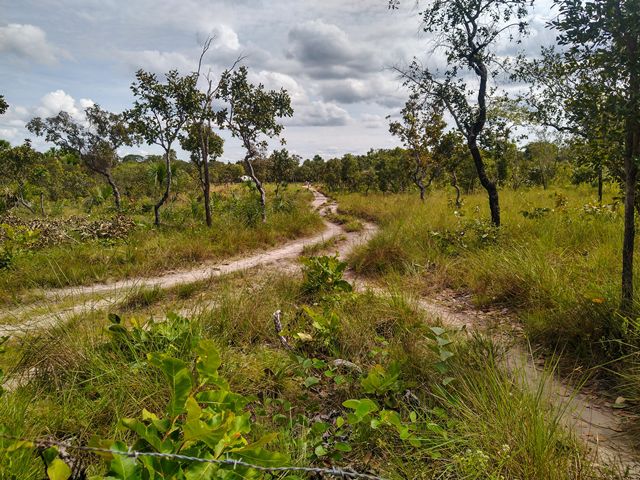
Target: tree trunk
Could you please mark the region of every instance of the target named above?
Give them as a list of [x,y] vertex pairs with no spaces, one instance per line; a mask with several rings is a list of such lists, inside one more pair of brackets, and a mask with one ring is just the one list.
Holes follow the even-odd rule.
[[415,182],[418,187],[420,191],[420,199],[423,203],[425,199],[425,191],[426,189],[424,185],[421,180],[416,180]]
[[479,149],[474,138],[468,142],[468,146],[474,161],[480,182],[487,192],[488,196],[491,215],[491,220],[494,226],[499,227],[500,225],[500,212],[498,191],[495,183],[490,180],[486,173],[485,166]]
[[247,155],[244,160],[244,162],[249,172],[250,176],[254,182],[260,194],[261,199],[262,215],[262,219],[263,223],[266,223],[266,193],[260,180],[256,177],[252,163],[249,155]]
[[209,164],[208,159],[204,159],[203,164],[203,190],[205,213],[205,218],[207,227],[211,228],[212,226],[211,201],[210,200],[210,185],[209,168]]
[[[633,263],[635,236],[635,201],[637,177],[637,169],[632,156],[628,152],[625,155],[625,193],[624,216],[624,230],[622,260],[622,290],[621,309],[624,311],[631,311],[633,303]],[[631,149],[627,147],[628,151]]]
[[47,215],[46,214],[44,207],[44,193],[42,192],[41,191],[39,196],[40,198],[40,208],[41,214],[43,217]]
[[172,176],[171,170],[170,155],[170,144],[165,153],[165,162],[167,170],[166,175],[166,182],[165,191],[163,195],[159,201],[154,206],[154,222],[155,226],[160,226],[160,209],[164,204],[170,195],[170,191]]
[[603,171],[602,165],[598,165],[598,201],[600,206],[602,205],[603,189]]
[[461,197],[461,192],[457,182],[457,176],[455,171],[451,171],[452,179],[452,185],[456,191],[456,197],[455,204],[457,209],[461,209],[461,203],[460,199]]
[[640,154],[640,74],[638,70],[640,66],[637,56],[638,45],[636,38],[626,38],[626,52],[631,64],[631,74],[629,84],[629,108],[625,124],[625,149],[624,158],[625,182],[624,231],[622,258],[622,288],[621,309],[626,312],[632,312],[634,295],[633,284],[633,261],[635,238],[635,202],[638,168],[636,164],[637,158]]
[[111,188],[114,196],[115,204],[118,213],[121,209],[121,195],[117,186],[110,172],[106,171],[102,172]]

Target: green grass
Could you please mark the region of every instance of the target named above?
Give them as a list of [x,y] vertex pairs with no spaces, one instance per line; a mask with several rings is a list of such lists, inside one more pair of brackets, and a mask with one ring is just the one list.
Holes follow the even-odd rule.
[[[160,414],[169,398],[167,384],[159,372],[147,364],[146,354],[158,350],[193,363],[196,339],[213,339],[221,352],[223,377],[230,382],[232,390],[252,398],[251,409],[256,438],[263,433],[277,434],[270,448],[289,455],[294,464],[323,466],[330,463],[376,473],[388,479],[418,478],[571,479],[604,478],[604,473],[592,471],[580,446],[557,425],[557,414],[535,393],[523,392],[501,368],[500,355],[489,340],[450,332],[452,353],[444,373],[435,369],[434,341],[428,337],[433,322],[400,293],[381,295],[370,293],[333,295],[310,298],[303,293],[301,280],[280,274],[264,275],[240,274],[217,279],[203,291],[211,307],[185,320],[171,316],[159,323],[145,325],[142,337],[113,337],[106,330],[105,312],[95,312],[46,333],[12,342],[11,348],[20,353],[13,375],[36,368],[36,375],[26,384],[5,396],[0,404],[0,417],[8,434],[31,437],[49,435],[85,443],[93,436],[132,440],[117,424],[122,417],[139,417],[143,408]],[[338,414],[346,417],[343,401],[366,397],[399,412],[405,425],[412,425],[421,439],[416,447],[401,439],[392,427],[371,428],[368,421],[350,428],[347,440],[352,449],[339,462],[317,457],[317,446],[326,441],[314,425],[323,421],[333,424]],[[389,370],[394,362],[400,366],[398,382],[389,393],[366,394],[361,385],[361,375],[350,369],[338,368],[345,381],[338,383],[323,373],[327,369],[303,365],[303,359],[319,359],[328,364],[337,358],[357,364],[367,374],[379,365]],[[43,475],[39,460],[26,450],[0,452],[0,467],[9,478],[38,479]],[[323,336],[303,310],[305,304],[319,311],[324,307],[335,312],[339,321],[336,332]],[[149,306],[137,301],[123,317],[127,329],[134,331],[145,323]],[[291,355],[279,343],[270,317],[276,309],[282,309],[285,332],[296,351]],[[97,458],[87,457],[91,474],[101,472]],[[310,342],[295,338],[300,331],[313,337]],[[304,387],[309,376],[318,378],[316,385]],[[454,379],[444,388],[443,381],[447,376]],[[415,423],[408,419],[414,411]]]
[[267,224],[260,222],[255,198],[247,196],[240,191],[222,201],[218,198],[214,215],[214,223],[211,229],[205,228],[199,215],[194,216],[188,207],[176,205],[166,210],[166,224],[157,229],[149,225],[150,217],[124,240],[79,242],[44,248],[19,255],[10,269],[0,272],[0,303],[20,303],[30,289],[73,286],[133,277],[154,275],[173,269],[187,268],[205,262],[213,262],[236,255],[258,249],[271,247],[284,241],[313,233],[322,229],[322,222],[319,216],[309,208],[310,193],[303,190],[290,191],[280,205],[271,204]]
[[[530,338],[555,350],[563,350],[580,358],[587,367],[608,363],[607,379],[615,379],[621,393],[635,401],[640,400],[640,376],[635,375],[640,344],[634,320],[624,320],[619,314],[622,231],[621,205],[612,209],[594,207],[595,191],[585,186],[547,189],[503,190],[500,196],[503,224],[499,231],[489,225],[486,196],[482,193],[466,196],[462,210],[456,212],[449,192],[439,191],[429,196],[423,205],[415,195],[340,195],[338,200],[343,210],[378,223],[382,229],[370,242],[352,255],[350,262],[360,273],[373,277],[390,276],[425,293],[435,292],[448,288],[473,292],[476,305],[506,307],[517,313]],[[611,204],[618,192],[614,191],[604,201]],[[640,271],[640,265],[636,262],[636,276]],[[599,374],[605,373],[605,369],[596,369]]]

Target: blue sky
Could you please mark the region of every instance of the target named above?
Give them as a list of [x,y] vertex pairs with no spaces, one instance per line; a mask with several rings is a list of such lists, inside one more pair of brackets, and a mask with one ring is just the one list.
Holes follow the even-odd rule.
[[[398,143],[388,132],[386,116],[398,113],[407,96],[391,67],[406,64],[415,56],[439,65],[438,53],[428,53],[429,40],[420,32],[420,18],[412,0],[400,11],[390,12],[384,0],[0,0],[0,91],[12,107],[0,120],[0,137],[17,144],[28,135],[23,124],[35,115],[52,115],[63,109],[80,117],[84,107],[94,102],[114,111],[126,109],[132,102],[129,86],[137,69],[142,68],[160,73],[175,68],[185,73],[195,69],[202,41],[208,34],[216,37],[206,65],[215,73],[220,72],[242,54],[253,78],[272,88],[285,87],[292,95],[295,117],[287,121],[284,133],[288,149],[306,158],[318,153],[327,158],[345,153],[363,153],[372,148],[392,147]],[[523,47],[532,51],[554,37],[542,27],[549,13],[545,2],[538,2],[532,36]],[[232,139],[227,139],[224,158],[234,162],[242,157],[240,145]],[[154,148],[143,146],[136,149],[144,153],[154,152]]]

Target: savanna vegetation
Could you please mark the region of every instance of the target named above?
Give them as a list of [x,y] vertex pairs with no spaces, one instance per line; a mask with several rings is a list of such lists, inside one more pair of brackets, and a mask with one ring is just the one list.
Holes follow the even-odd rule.
[[[640,267],[634,262],[640,132],[640,9],[634,0],[552,1],[557,14],[549,25],[557,40],[532,58],[499,55],[500,42],[520,43],[527,36],[532,2],[524,0],[416,1],[424,32],[439,38],[435,49],[447,62],[444,72],[432,55],[395,69],[409,94],[405,106],[389,117],[389,132],[401,146],[332,158],[303,158],[285,148],[284,121],[295,114],[289,92],[255,83],[243,57],[218,74],[202,69],[213,42],[206,39],[193,73],[138,71],[131,85],[132,105],[118,114],[92,104],[80,115],[64,111],[28,122],[27,129],[51,148],[39,152],[28,139],[21,146],[0,142],[0,299],[11,335],[0,343],[0,477],[13,479],[287,479],[318,478],[453,479],[562,479],[635,478],[638,464],[599,456],[567,422],[566,404],[548,397],[543,374],[528,382],[508,361],[511,343],[529,342],[537,363],[552,359],[548,378],[578,376],[577,390],[586,384],[594,397],[628,414],[629,449],[637,438],[640,391],[640,302],[634,286]],[[89,286],[121,279],[136,281],[177,270],[226,264],[227,260],[323,231],[327,220],[341,233],[304,246],[298,264],[271,264],[175,285],[127,288],[96,308],[77,308],[95,297],[56,297],[56,287]],[[458,328],[424,307],[435,297],[452,312],[463,295],[472,317],[489,311],[497,324]],[[23,316],[49,303],[57,309],[51,320],[34,329]],[[237,162],[222,162],[226,136],[242,146]],[[338,203],[314,211],[310,203],[319,190]],[[342,258],[330,255],[348,240],[364,240]],[[161,155],[121,154],[151,146]],[[404,2],[391,0],[389,20]],[[0,115],[9,107],[0,95]]]

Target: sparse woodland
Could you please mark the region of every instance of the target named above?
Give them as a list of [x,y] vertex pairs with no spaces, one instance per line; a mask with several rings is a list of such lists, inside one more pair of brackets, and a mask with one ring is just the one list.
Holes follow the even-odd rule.
[[[191,73],[174,69],[161,74],[139,69],[130,83],[130,108],[113,113],[94,103],[83,111],[33,117],[25,126],[32,137],[20,144],[0,143],[0,479],[106,479],[137,480],[370,478],[375,479],[631,479],[640,476],[640,266],[634,257],[640,203],[638,179],[640,156],[640,3],[635,0],[552,0],[557,14],[548,26],[556,40],[534,56],[498,54],[504,41],[517,46],[528,36],[533,2],[527,0],[391,1],[388,5],[388,22],[411,10],[426,33],[438,40],[422,56],[393,67],[407,102],[387,118],[388,130],[399,146],[327,158],[304,158],[286,143],[288,120],[296,118],[292,92],[255,82],[250,57],[241,56],[219,73],[203,67],[217,52],[208,38]],[[243,147],[234,161],[222,161],[229,140]],[[577,405],[600,414],[586,419],[573,411]],[[10,109],[11,100],[0,95],[0,116]]]

